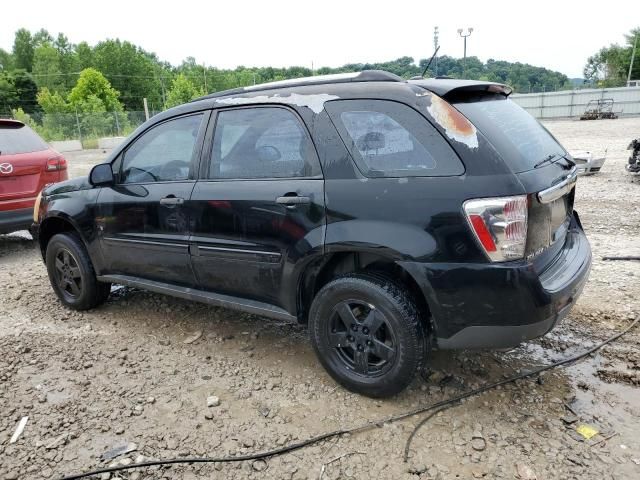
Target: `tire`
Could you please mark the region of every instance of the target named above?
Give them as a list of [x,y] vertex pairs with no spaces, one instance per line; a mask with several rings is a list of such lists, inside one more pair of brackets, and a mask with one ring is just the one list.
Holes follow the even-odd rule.
[[309,315],[309,326],[312,345],[321,363],[335,381],[351,391],[371,397],[380,398],[395,395],[410,384],[418,370],[422,368],[426,353],[425,329],[414,301],[406,290],[387,279],[372,275],[352,274],[335,279],[323,287],[314,298]]
[[75,310],[87,310],[95,307],[105,302],[110,292],[111,284],[98,282],[92,263],[86,250],[79,237],[73,233],[61,233],[52,237],[46,248],[45,260],[50,282],[55,293],[64,305]]

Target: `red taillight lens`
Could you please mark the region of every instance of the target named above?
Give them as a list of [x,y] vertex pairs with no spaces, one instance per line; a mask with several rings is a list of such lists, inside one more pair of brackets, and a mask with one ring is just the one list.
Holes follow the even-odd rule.
[[67,162],[65,158],[61,156],[56,156],[48,159],[47,161],[46,170],[49,171],[59,171],[67,169]]
[[494,241],[490,233],[481,216],[477,215],[468,215],[474,230],[480,242],[484,248],[488,252],[496,252],[496,246]]
[[493,261],[505,261],[523,258],[526,244],[528,220],[528,205],[527,196],[518,196],[477,199],[466,201],[464,207],[469,223],[475,235],[488,257]]

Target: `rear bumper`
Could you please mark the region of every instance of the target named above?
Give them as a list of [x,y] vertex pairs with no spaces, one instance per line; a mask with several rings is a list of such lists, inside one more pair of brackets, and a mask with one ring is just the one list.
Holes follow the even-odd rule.
[[576,216],[571,223],[563,248],[544,267],[536,269],[533,263],[526,261],[501,264],[418,264],[404,265],[419,283],[416,273],[421,274],[428,285],[425,291],[434,321],[436,346],[441,349],[478,348],[503,348],[515,346],[524,341],[539,337],[545,334],[567,315],[581,293],[589,274],[591,266],[591,251],[590,246]]
[[18,209],[14,210],[0,211],[0,234],[9,233],[15,231],[28,229],[31,225],[33,221],[33,208],[27,208],[25,209]]

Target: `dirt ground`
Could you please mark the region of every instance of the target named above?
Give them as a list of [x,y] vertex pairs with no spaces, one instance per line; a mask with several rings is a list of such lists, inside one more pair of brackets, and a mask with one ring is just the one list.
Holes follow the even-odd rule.
[[[602,173],[578,181],[576,206],[593,247],[594,263],[590,279],[573,313],[548,336],[508,352],[434,352],[425,374],[394,399],[378,401],[351,394],[335,384],[316,361],[304,327],[191,303],[127,288],[115,288],[108,304],[81,314],[63,309],[53,296],[40,255],[26,233],[0,236],[0,479],[55,478],[111,464],[154,458],[239,455],[286,445],[327,431],[352,426],[448,398],[472,388],[582,351],[627,326],[639,313],[640,262],[601,261],[603,255],[640,255],[640,180],[625,173],[628,141],[640,135],[640,118],[585,122],[573,121],[547,122],[548,128],[570,149],[609,150]],[[127,471],[111,478],[138,479],[250,478],[296,479],[381,478],[408,479],[640,479],[640,327],[582,362],[485,393],[436,415],[419,432],[412,442],[408,463],[402,460],[406,440],[423,415],[324,442],[297,452],[262,461],[218,465],[204,464]],[[105,154],[99,151],[68,155],[72,176],[83,174]],[[26,427],[16,443],[8,443],[21,417],[28,416]],[[135,450],[107,460],[104,453],[126,444]],[[576,431],[585,424],[599,432],[588,441]],[[220,406],[207,407],[207,396],[219,396]]]

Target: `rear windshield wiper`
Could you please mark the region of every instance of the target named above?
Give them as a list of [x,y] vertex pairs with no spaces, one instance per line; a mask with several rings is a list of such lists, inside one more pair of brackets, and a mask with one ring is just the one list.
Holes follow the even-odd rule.
[[533,168],[538,168],[546,163],[551,162],[555,159],[559,157],[563,157],[559,154],[550,154],[542,160],[535,164]]

